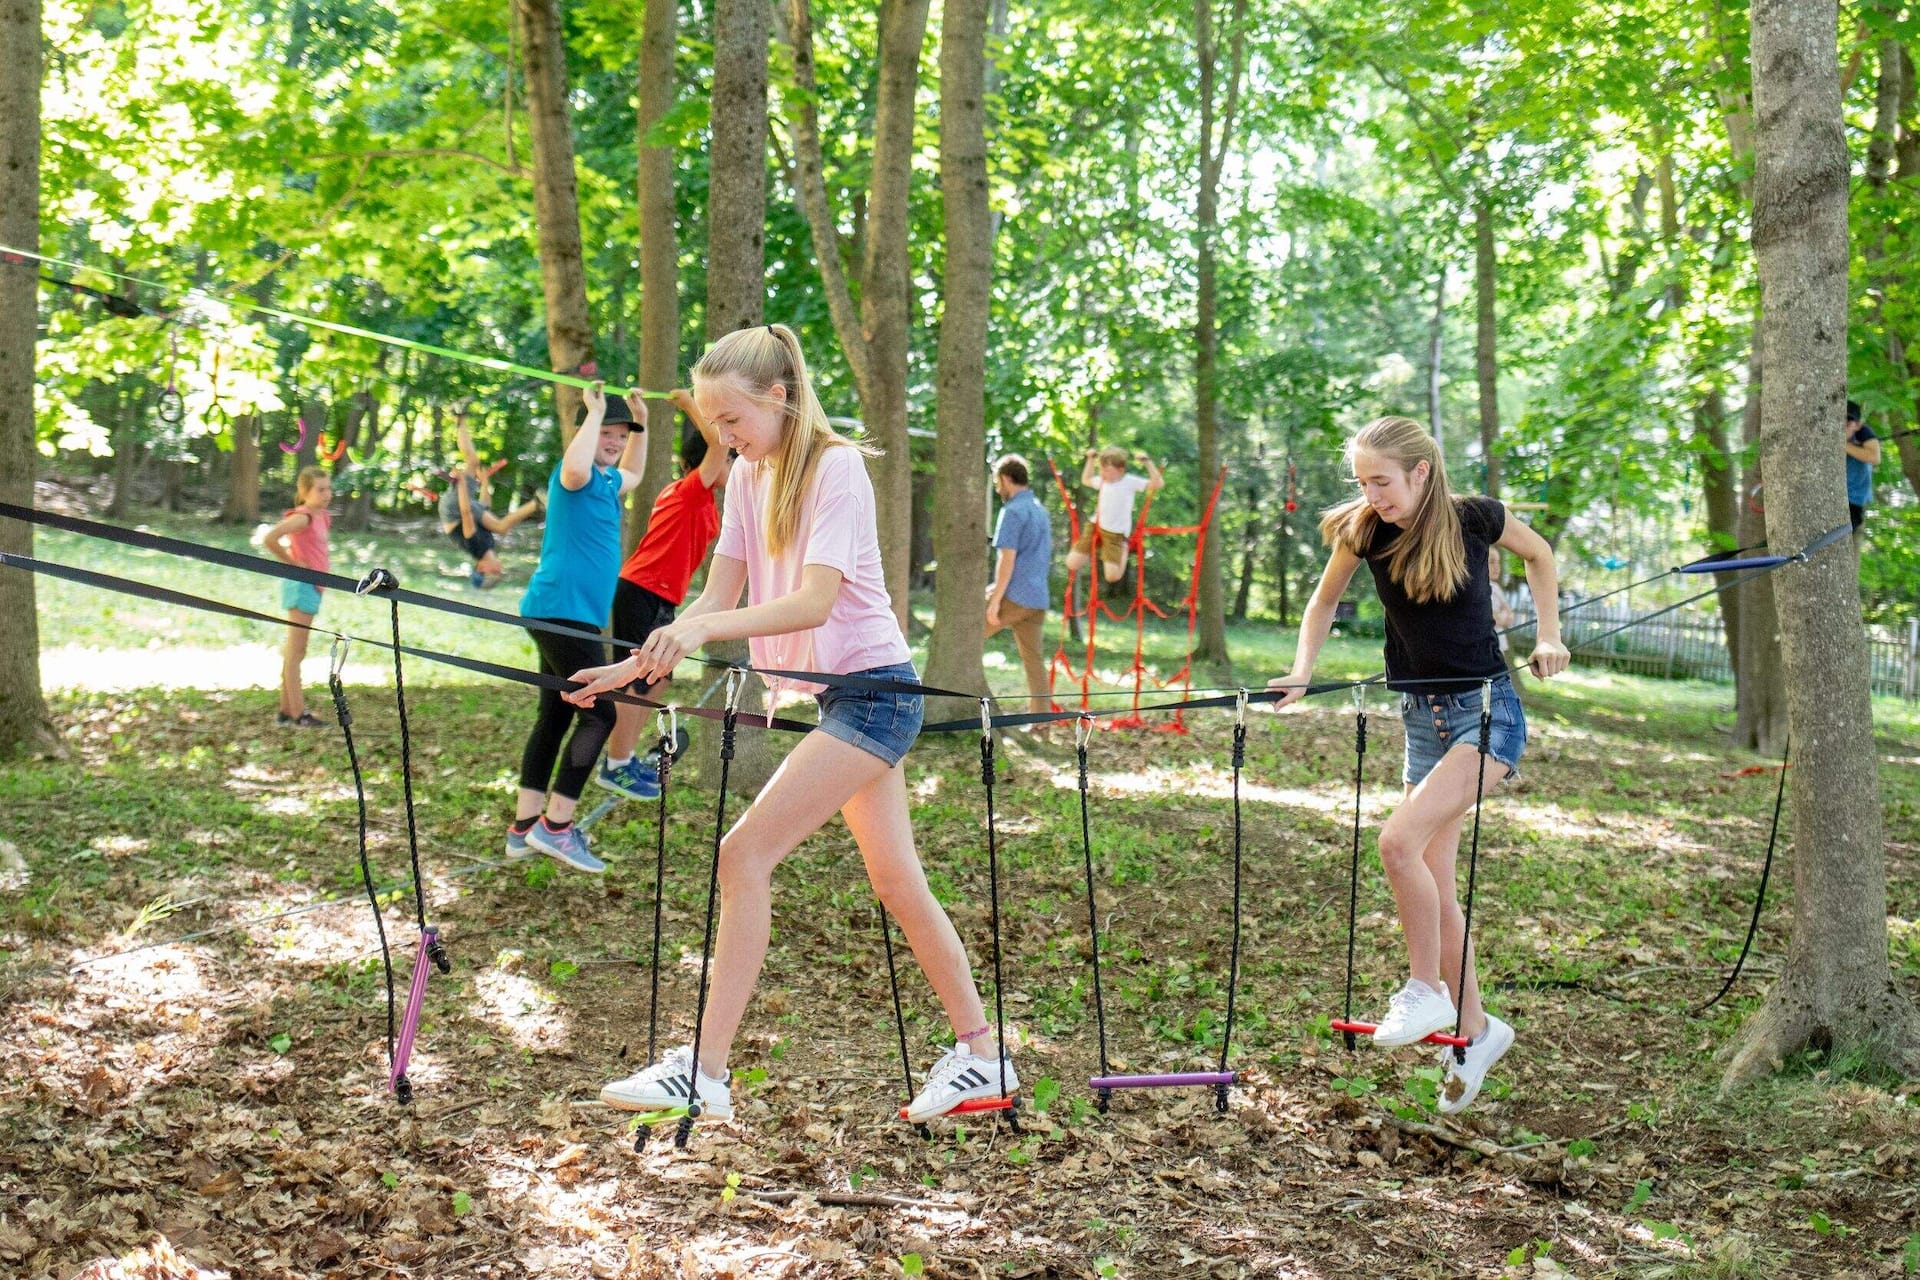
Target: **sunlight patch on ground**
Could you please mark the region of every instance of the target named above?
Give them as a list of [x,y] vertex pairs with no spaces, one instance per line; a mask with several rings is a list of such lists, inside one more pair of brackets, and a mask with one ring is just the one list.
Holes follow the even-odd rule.
[[[1162,797],[1175,794],[1231,801],[1233,789],[1231,772],[1205,763],[1182,769],[1150,768],[1137,773],[1089,773],[1089,790],[1097,795]],[[1253,782],[1243,772],[1240,792],[1243,801],[1276,804],[1331,814],[1352,813],[1352,789],[1331,786],[1311,789],[1273,787]],[[1399,802],[1399,789],[1368,788],[1363,795],[1363,813],[1376,813]],[[1077,770],[1061,769],[1052,773],[1052,785],[1063,790],[1078,790]]]
[[[82,689],[98,692],[126,692],[155,689],[237,690],[278,688],[282,653],[277,645],[247,644],[225,647],[169,646],[162,651],[149,648],[106,648],[66,645],[42,649],[40,665],[43,687],[49,690]],[[315,636],[301,671],[308,686],[324,686],[328,669],[327,640]],[[349,687],[381,683],[391,670],[376,662],[349,662],[342,673]],[[314,698],[309,707],[318,715],[323,709]]]
[[122,858],[137,854],[148,852],[151,846],[151,840],[120,834],[97,837],[90,843],[90,848],[108,858]]
[[517,1046],[537,1050],[550,1050],[564,1047],[570,1039],[568,1024],[554,1013],[554,997],[531,979],[494,968],[475,974],[474,989],[482,1006],[481,1015],[505,1032]]

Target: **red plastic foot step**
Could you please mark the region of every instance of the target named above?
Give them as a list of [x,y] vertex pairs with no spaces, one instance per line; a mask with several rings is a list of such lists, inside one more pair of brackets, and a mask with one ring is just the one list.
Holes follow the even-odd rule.
[[[1376,1029],[1376,1024],[1339,1020],[1334,1020],[1330,1024],[1332,1030],[1360,1035],[1371,1036]],[[1422,1042],[1463,1048],[1470,1044],[1466,1037],[1440,1032],[1435,1032],[1425,1037]]]
[[[999,1097],[969,1100],[959,1104],[951,1110],[942,1114],[950,1116],[1010,1111],[1015,1108],[1015,1098],[1010,1096],[1003,1098]],[[899,1115],[902,1120],[908,1119],[908,1108],[903,1106],[899,1110]]]

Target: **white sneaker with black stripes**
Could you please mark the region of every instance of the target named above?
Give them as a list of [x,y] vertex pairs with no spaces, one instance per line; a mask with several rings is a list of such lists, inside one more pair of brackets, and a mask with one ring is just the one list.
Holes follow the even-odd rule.
[[[937,1060],[930,1071],[926,1083],[908,1106],[907,1120],[918,1124],[945,1114],[962,1103],[976,1099],[996,1097],[1017,1092],[1018,1078],[1009,1057],[1003,1057],[999,1063],[974,1055],[966,1043],[960,1043]],[[1004,1083],[1000,1070],[1004,1064]]]
[[[686,1107],[691,1096],[693,1069],[692,1046],[680,1046],[670,1051],[658,1062],[629,1077],[607,1084],[600,1092],[600,1099],[606,1106],[625,1111],[647,1112]],[[726,1079],[714,1080],[700,1071],[698,1088],[703,1120],[729,1120],[732,1115],[729,1083]]]

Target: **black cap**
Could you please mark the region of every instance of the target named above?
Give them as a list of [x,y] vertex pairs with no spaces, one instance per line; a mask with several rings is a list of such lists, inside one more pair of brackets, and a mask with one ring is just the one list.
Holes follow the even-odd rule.
[[[605,397],[606,407],[602,425],[635,425],[636,421],[625,398],[617,394],[609,393]],[[585,409],[583,404],[582,411],[582,421],[584,422]]]
[[1846,403],[1846,422],[1862,422],[1862,413],[1861,406],[1856,402],[1849,399]]

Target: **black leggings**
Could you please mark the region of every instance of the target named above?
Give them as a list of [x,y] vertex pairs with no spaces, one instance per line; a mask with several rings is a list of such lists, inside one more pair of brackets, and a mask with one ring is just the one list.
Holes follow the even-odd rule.
[[[555,690],[543,689],[539,693],[538,716],[523,752],[520,781],[521,788],[551,793],[573,800],[578,800],[615,723],[615,704],[604,698],[585,710],[567,702]],[[581,669],[607,663],[606,645],[542,631],[530,631],[538,650],[541,672],[568,678]],[[542,619],[585,630],[595,630],[592,625],[564,619]],[[561,760],[561,747],[570,725],[573,733],[566,743],[565,759]]]

